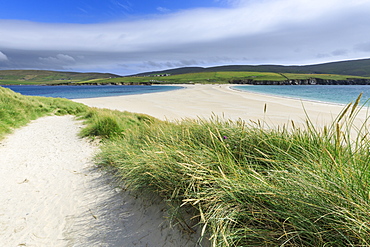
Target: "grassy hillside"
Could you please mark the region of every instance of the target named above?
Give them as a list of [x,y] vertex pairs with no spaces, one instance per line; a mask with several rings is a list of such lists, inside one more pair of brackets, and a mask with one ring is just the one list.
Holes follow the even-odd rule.
[[49,71],[41,70],[0,70],[0,84],[50,84],[68,82],[78,82],[92,80],[92,79],[111,78],[118,77],[117,75],[106,73],[88,73],[66,72]]
[[207,68],[197,67],[189,67],[174,69],[160,71],[148,72],[139,74],[139,76],[157,74],[163,74],[167,73],[172,75],[188,73],[208,72],[231,71],[237,71],[260,72],[290,73],[309,74],[335,74],[342,75],[359,76],[370,77],[370,59],[363,59],[359,60],[353,60],[320,64],[303,66],[293,66],[271,65],[231,65],[211,67]]
[[287,78],[292,80],[297,79],[308,79],[313,77],[317,78],[335,80],[345,80],[348,78],[363,78],[363,77],[343,75],[323,74],[306,74],[284,73],[260,72],[229,71],[221,71],[217,72],[203,72],[182,74],[166,76],[146,76],[124,77],[108,79],[98,79],[93,82],[98,83],[122,83],[126,84],[133,83],[144,83],[163,84],[167,83],[174,84],[199,83],[228,83],[233,80],[243,80],[250,79],[256,81],[282,81],[287,80]]
[[134,83],[141,83],[164,84],[176,84],[199,83],[229,83],[229,80],[237,78],[243,79],[246,78],[252,78],[256,80],[286,80],[282,75],[276,73],[246,72],[200,72],[198,73],[191,73],[175,75],[165,76],[156,76],[152,77],[144,76],[124,77],[108,79],[101,79],[93,81],[96,83],[121,83],[125,84]]
[[[137,75],[124,77],[112,74],[104,73],[85,73],[29,70],[0,70],[0,84],[43,84],[94,83],[120,83],[124,84],[153,83],[227,83],[231,80],[242,80],[251,79],[257,81],[282,81],[288,78],[293,80],[298,79],[319,78],[323,79],[344,80],[348,78],[370,78],[370,59],[347,61],[304,66],[257,65],[259,66],[243,65],[236,65],[212,67],[208,68],[196,67],[187,67],[167,70],[142,73]],[[158,76],[158,75],[170,74],[170,76]]]

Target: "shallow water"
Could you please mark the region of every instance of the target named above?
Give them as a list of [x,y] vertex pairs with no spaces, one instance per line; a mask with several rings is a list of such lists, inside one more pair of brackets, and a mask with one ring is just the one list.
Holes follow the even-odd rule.
[[104,97],[126,95],[141,94],[148,93],[161,92],[175,90],[183,88],[184,87],[178,86],[156,85],[155,86],[137,85],[124,85],[120,86],[116,85],[108,85],[92,86],[88,85],[84,86],[52,86],[30,85],[14,85],[10,86],[3,86],[21,94],[33,96],[56,97],[71,99],[86,98]]
[[347,104],[356,100],[360,93],[363,93],[362,99],[362,103],[363,103],[370,99],[370,85],[245,85],[241,86],[234,86],[233,88],[238,90],[247,91],[280,96],[293,98],[305,100],[309,100],[325,102],[340,104]]

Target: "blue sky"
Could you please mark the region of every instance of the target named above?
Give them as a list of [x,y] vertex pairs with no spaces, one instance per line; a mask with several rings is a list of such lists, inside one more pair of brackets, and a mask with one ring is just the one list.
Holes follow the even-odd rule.
[[57,0],[49,1],[31,0],[1,0],[0,19],[12,19],[51,23],[96,23],[118,21],[127,20],[131,18],[139,18],[148,15],[155,15],[189,9],[197,8],[224,7],[228,5],[227,2],[210,0],[191,0],[183,1],[163,0],[153,1],[147,0],[145,1],[135,0]]
[[86,71],[109,72],[125,75],[141,72],[188,66],[198,66],[203,67],[232,64],[268,64],[301,65],[353,59],[370,58],[370,1],[366,0],[225,0],[192,0],[184,1],[162,0],[155,1],[129,0],[76,0],[52,1],[0,0],[0,69],[42,69],[85,72]]

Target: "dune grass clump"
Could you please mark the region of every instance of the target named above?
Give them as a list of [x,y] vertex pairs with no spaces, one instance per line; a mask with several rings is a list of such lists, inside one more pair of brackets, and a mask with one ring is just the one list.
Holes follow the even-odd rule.
[[90,108],[80,117],[86,120],[85,123],[87,126],[81,131],[80,135],[85,137],[90,136],[98,136],[104,139],[113,139],[122,136],[126,131],[139,130],[145,125],[155,121],[160,121],[154,118],[144,114],[139,114],[127,112],[116,111],[108,110],[109,109]]
[[[114,167],[125,185],[134,190],[156,193],[162,196],[179,213],[183,207],[194,209],[194,216],[203,227],[203,233],[207,233],[213,246],[370,246],[370,147],[366,125],[354,127],[353,120],[358,110],[357,103],[353,106],[348,106],[331,125],[318,130],[308,121],[306,127],[296,128],[265,129],[258,125],[247,125],[242,121],[226,121],[215,118],[208,121],[200,120],[185,120],[177,123],[161,122],[153,122],[141,128],[128,129],[124,134],[104,146],[97,160],[103,166]],[[357,136],[351,136],[354,130]]]
[[0,138],[6,134],[11,132],[13,129],[24,125],[30,121],[42,116],[49,114],[65,115],[66,114],[79,114],[87,110],[87,106],[67,100],[68,99],[37,97],[25,96],[6,88],[0,87]]

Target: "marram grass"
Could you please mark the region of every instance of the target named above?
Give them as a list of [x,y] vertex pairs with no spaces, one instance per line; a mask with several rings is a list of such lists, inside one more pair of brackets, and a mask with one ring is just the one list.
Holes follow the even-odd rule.
[[134,130],[139,131],[145,125],[155,121],[160,121],[152,117],[144,114],[139,114],[127,112],[113,111],[113,110],[94,108],[90,108],[82,114],[81,113],[81,118],[86,119],[85,123],[86,127],[81,131],[80,135],[85,137],[90,136],[92,137],[97,136],[102,137],[104,141],[104,139],[112,139],[119,138],[127,132]]
[[358,136],[354,137],[350,136],[352,123],[358,109],[356,103],[343,111],[333,124],[322,129],[317,129],[308,120],[305,128],[278,129],[265,129],[257,125],[247,125],[242,121],[227,121],[214,118],[208,121],[200,120],[186,120],[176,123],[155,121],[140,128],[126,129],[120,137],[105,145],[96,160],[102,165],[115,168],[119,177],[127,187],[134,190],[158,193],[174,207],[174,212],[192,208],[195,217],[214,246],[370,246],[370,197],[369,142],[366,129],[367,123],[355,129]]
[[77,115],[87,110],[89,108],[82,104],[76,103],[69,100],[58,98],[33,97],[29,96],[25,96],[6,88],[0,87],[0,139],[6,134],[10,133],[13,129],[24,125],[30,121],[42,116],[50,114],[64,115],[65,114],[73,114]]

